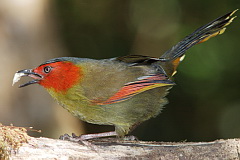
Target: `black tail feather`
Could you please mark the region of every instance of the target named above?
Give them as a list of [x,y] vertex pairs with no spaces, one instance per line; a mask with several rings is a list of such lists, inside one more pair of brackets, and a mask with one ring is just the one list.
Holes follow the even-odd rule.
[[210,38],[223,33],[224,32],[226,28],[225,27],[231,23],[235,17],[230,17],[238,10],[234,10],[234,11],[228,13],[199,28],[192,33],[186,37],[181,41],[174,46],[169,50],[167,51],[160,57],[161,61],[170,61],[180,57],[183,56],[186,51],[187,50],[196,44],[201,43],[209,39]]

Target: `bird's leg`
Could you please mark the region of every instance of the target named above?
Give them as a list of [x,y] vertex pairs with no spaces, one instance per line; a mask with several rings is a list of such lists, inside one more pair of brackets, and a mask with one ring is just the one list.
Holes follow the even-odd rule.
[[73,142],[85,141],[91,139],[106,137],[108,137],[117,136],[117,135],[116,131],[109,131],[111,132],[107,132],[92,134],[88,134],[77,136],[73,133],[72,136],[71,136],[67,134],[65,134],[59,137],[61,138],[58,139],[64,140],[75,141]]
[[117,135],[116,131],[111,131],[109,132],[98,133],[92,134],[87,134],[79,136],[80,139],[82,140],[86,140],[98,138],[107,137],[117,136]]

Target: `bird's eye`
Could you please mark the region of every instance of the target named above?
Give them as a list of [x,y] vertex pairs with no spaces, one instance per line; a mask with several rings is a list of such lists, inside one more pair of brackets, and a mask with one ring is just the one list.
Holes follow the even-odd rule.
[[43,68],[43,70],[45,73],[49,73],[52,69],[52,67],[48,66],[47,66]]

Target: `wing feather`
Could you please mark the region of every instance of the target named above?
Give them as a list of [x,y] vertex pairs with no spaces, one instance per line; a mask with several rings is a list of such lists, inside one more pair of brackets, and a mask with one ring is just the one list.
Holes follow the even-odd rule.
[[105,101],[101,101],[93,100],[92,103],[99,105],[104,105],[116,103],[124,101],[129,99],[134,96],[143,92],[154,88],[172,85],[174,85],[174,82],[168,79],[168,77],[163,74],[157,74],[155,75],[151,75],[139,77],[136,81],[127,83],[116,93],[115,94]]

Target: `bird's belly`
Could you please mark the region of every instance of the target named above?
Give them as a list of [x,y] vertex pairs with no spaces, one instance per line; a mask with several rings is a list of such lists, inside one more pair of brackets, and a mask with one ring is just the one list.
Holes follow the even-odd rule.
[[163,106],[167,103],[167,99],[165,97],[168,92],[167,91],[170,87],[161,87],[152,89],[139,94],[134,96],[130,99],[117,103],[106,105],[94,105],[90,103],[86,103],[86,101],[75,101],[75,103],[71,100],[60,103],[61,105],[71,113],[84,121],[95,124],[114,125],[127,125],[131,126],[142,122],[155,116],[159,114]]

